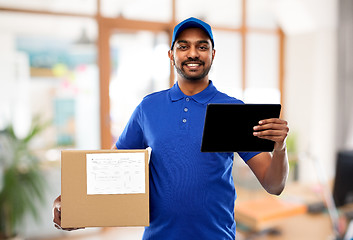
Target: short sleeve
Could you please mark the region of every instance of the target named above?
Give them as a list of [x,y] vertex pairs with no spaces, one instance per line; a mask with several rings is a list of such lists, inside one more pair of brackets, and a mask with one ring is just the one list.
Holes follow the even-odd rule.
[[253,157],[262,152],[238,152],[239,156],[246,162],[249,160]]
[[137,106],[137,107],[134,111],[123,131],[118,140],[116,143],[116,147],[119,149],[144,149],[148,147],[145,143],[144,139],[144,135],[142,129],[142,121],[141,104]]

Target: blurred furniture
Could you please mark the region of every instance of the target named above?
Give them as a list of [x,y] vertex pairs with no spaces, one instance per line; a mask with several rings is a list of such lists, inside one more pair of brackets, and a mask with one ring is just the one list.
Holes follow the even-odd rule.
[[341,151],[337,153],[336,169],[335,178],[333,191],[333,195],[335,202],[338,207],[346,204],[353,203],[353,151]]
[[306,204],[293,202],[284,200],[276,196],[267,196],[257,199],[252,199],[247,201],[241,202],[236,204],[235,209],[235,218],[238,223],[242,224],[255,231],[261,231],[270,228],[274,225],[286,218],[302,214],[307,212],[307,208]]
[[[259,219],[260,222],[250,224],[246,221],[241,222],[241,217],[237,222],[237,240],[247,239],[266,240],[295,240],[299,239],[304,240],[311,240],[332,239],[333,233],[331,221],[329,215],[324,211],[319,211],[316,213],[311,213],[298,209],[294,212],[289,212],[285,208],[283,214],[281,214],[275,209],[273,212],[278,214],[268,219]],[[286,188],[280,197],[276,197],[281,202],[292,202],[304,206],[309,204],[322,202],[321,191],[315,186],[307,186],[296,183],[291,183]],[[237,219],[237,205],[240,205],[249,201],[259,200],[274,197],[262,190],[250,191],[246,189],[237,188],[238,197],[235,209],[235,218]],[[272,200],[268,208],[275,208]]]

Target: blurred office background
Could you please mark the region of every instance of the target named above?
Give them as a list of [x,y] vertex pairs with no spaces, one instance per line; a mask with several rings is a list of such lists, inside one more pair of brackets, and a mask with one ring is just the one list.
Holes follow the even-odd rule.
[[[353,30],[352,1],[348,0],[193,0],[50,0],[0,0],[0,129],[3,133],[9,126],[13,127],[15,137],[20,140],[29,134],[33,120],[39,118],[45,128],[32,139],[28,147],[38,158],[48,186],[45,191],[45,203],[38,208],[39,222],[26,218],[20,229],[20,235],[27,239],[46,239],[84,233],[64,233],[56,230],[51,221],[51,205],[56,196],[60,194],[60,149],[109,149],[119,136],[132,111],[146,94],[168,88],[174,83],[175,72],[171,67],[167,56],[173,27],[177,22],[191,16],[200,18],[211,24],[214,32],[216,55],[210,76],[219,90],[250,103],[282,103],[282,117],[288,120],[291,132],[288,140],[291,162],[290,182],[309,183],[317,181],[317,171],[309,159],[318,159],[323,167],[323,173],[328,181],[332,182],[335,176],[336,157],[339,150],[353,150],[353,112],[351,108],[353,91]],[[241,162],[234,172],[234,179],[247,188],[247,179],[242,181],[246,167]],[[6,164],[0,164],[0,178],[3,174]],[[3,184],[0,179],[0,191]]]

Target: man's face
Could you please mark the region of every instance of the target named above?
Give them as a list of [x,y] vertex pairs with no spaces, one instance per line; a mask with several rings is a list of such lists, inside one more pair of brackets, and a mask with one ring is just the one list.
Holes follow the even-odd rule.
[[174,45],[173,50],[169,50],[169,56],[172,62],[175,66],[178,74],[178,80],[184,80],[193,81],[208,80],[208,74],[210,70],[214,57],[215,51],[212,47],[212,43],[208,35],[202,30],[198,28],[189,28],[181,32],[177,38]]

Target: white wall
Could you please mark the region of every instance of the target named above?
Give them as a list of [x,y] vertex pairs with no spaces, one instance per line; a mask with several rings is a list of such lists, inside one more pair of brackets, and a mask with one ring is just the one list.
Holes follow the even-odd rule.
[[[310,28],[304,27],[302,29],[298,28],[293,32],[289,25],[287,30],[285,24],[282,26],[285,32],[287,31],[285,57],[286,61],[285,70],[285,115],[290,124],[291,132],[296,133],[299,154],[307,152],[322,163],[325,173],[330,180],[334,175],[334,168],[336,152],[335,146],[336,133],[335,129],[336,123],[336,89],[337,80],[336,67],[337,63],[336,54],[337,8],[338,0],[308,0],[306,1],[297,1],[307,16],[306,20]],[[304,182],[311,181],[315,181],[317,172],[309,158],[301,157],[299,163],[299,179]],[[297,13],[297,18],[292,21],[300,21],[300,13]],[[302,26],[306,26],[304,22]]]

